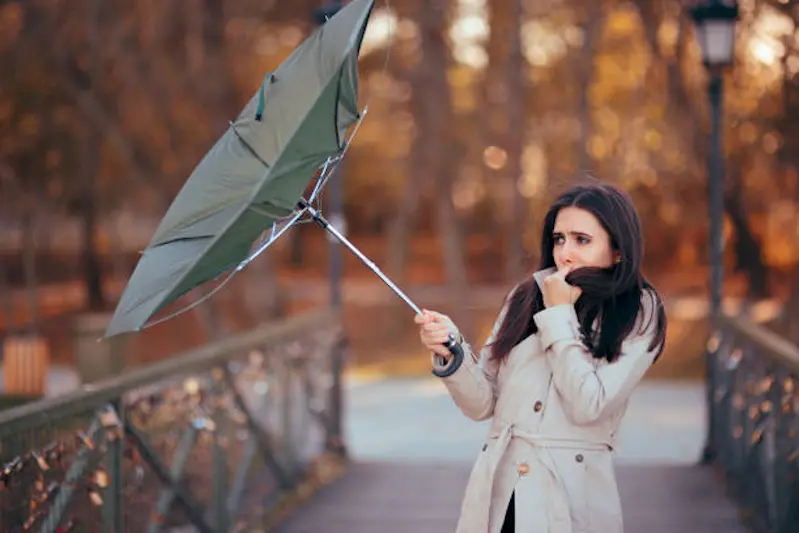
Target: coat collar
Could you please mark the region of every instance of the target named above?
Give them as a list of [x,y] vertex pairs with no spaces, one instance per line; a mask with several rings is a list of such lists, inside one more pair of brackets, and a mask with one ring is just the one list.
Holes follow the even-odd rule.
[[536,282],[539,287],[539,289],[543,290],[543,281],[548,277],[556,272],[557,272],[557,268],[553,266],[548,268],[537,271],[532,274]]

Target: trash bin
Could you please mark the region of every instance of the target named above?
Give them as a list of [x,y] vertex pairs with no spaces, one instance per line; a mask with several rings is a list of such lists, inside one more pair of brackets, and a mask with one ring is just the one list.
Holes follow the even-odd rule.
[[20,334],[7,337],[3,342],[3,372],[4,382],[3,395],[9,398],[17,398],[21,400],[39,398],[44,396],[50,359],[49,346],[45,338],[32,334]]
[[77,373],[83,384],[91,383],[111,377],[119,376],[125,370],[125,336],[118,336],[107,339],[101,339],[112,316],[112,314],[95,312],[78,315],[73,322],[72,335],[74,347],[74,357]]

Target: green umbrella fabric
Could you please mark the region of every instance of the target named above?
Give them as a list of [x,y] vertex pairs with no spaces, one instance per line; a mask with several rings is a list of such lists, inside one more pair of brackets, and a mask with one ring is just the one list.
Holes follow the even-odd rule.
[[357,59],[374,0],[353,0],[309,37],[272,73],[267,75],[259,88],[230,127],[198,164],[169,208],[135,268],[105,333],[106,337],[141,329],[152,316],[184,294],[246,260],[253,244],[272,223],[293,213],[307,185],[321,165],[343,147],[347,130],[358,118],[358,82]]

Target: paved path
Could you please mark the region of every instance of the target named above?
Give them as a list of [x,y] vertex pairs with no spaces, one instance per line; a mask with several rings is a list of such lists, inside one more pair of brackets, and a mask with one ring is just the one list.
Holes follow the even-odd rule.
[[[402,379],[359,382],[351,378],[347,391],[345,428],[352,459],[370,461],[453,461],[470,462],[476,457],[488,429],[488,422],[473,422],[460,413],[442,385],[434,379]],[[704,433],[704,387],[691,383],[646,381],[635,392],[620,432],[619,463],[677,464],[688,465],[695,463],[702,449]],[[431,446],[423,446],[423,442],[431,442]]]
[[[454,533],[463,487],[468,475],[468,466],[461,463],[424,463],[356,462],[345,478],[321,490],[306,507],[296,513],[278,528],[277,533]],[[719,485],[710,471],[698,467],[678,466],[639,466],[622,466],[617,473],[625,515],[625,533],[748,533],[738,522],[736,510],[721,496]]]
[[[324,489],[305,507],[282,524],[277,533],[361,533],[441,533],[454,532],[463,488],[471,465],[487,430],[486,423],[473,423],[459,413],[441,385],[433,379],[393,380],[359,383],[351,380],[348,385],[346,431],[354,463],[346,477]],[[702,444],[704,429],[703,387],[696,385],[646,381],[636,392],[621,432],[621,442],[617,463],[627,533],[745,533],[739,523],[735,506],[723,496],[722,486],[711,470],[695,466]]]

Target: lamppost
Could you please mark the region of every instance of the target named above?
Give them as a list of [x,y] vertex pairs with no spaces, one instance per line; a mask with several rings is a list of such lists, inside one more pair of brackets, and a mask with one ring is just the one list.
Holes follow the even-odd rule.
[[[336,238],[328,237],[330,249],[330,281],[331,303],[335,308],[339,308],[341,304],[341,288],[342,256],[340,244]],[[328,186],[330,203],[328,219],[332,225],[342,233],[346,234],[345,221],[343,214],[343,191],[340,176],[333,175]],[[319,26],[324,25],[327,20],[335,15],[343,6],[342,0],[327,0],[322,7],[318,8],[314,13],[314,21]],[[333,172],[337,175],[340,171],[340,167]]]
[[[723,281],[723,226],[724,204],[724,169],[723,164],[721,130],[723,90],[723,71],[733,63],[735,46],[735,28],[739,13],[737,0],[710,0],[694,3],[690,11],[695,24],[696,36],[701,48],[702,57],[709,76],[708,93],[711,115],[711,128],[708,161],[708,187],[710,274],[710,331],[715,332],[719,330],[722,303]],[[710,346],[706,353],[708,428],[702,463],[709,463],[715,459],[716,453],[714,438],[715,417],[713,405],[716,388],[715,356],[717,351]]]

